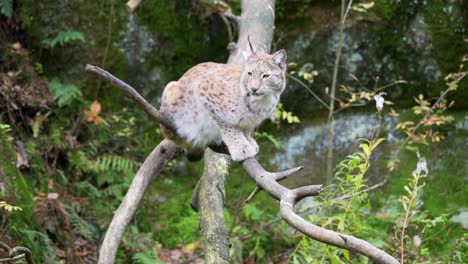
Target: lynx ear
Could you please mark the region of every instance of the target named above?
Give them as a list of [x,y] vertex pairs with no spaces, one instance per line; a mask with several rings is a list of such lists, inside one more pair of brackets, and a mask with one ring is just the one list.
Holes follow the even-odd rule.
[[286,64],[287,55],[285,50],[283,48],[272,55],[273,57],[272,59],[274,63],[280,66],[280,67],[284,67]]
[[250,40],[250,35],[248,35],[247,38],[251,52],[251,55],[254,55],[256,52],[256,50],[254,49]]

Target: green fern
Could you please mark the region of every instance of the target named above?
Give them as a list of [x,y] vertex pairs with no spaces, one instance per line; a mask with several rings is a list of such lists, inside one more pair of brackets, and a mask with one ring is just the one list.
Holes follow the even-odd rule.
[[91,241],[96,241],[98,238],[98,230],[92,225],[79,216],[78,214],[73,207],[64,204],[64,207],[69,216],[69,217],[73,232],[84,237],[86,240]]
[[62,83],[56,78],[55,78],[50,82],[49,83],[49,87],[53,93],[53,99],[58,101],[57,102],[59,107],[61,107],[70,104],[72,100],[82,95],[81,92],[75,85],[71,84],[66,84]]
[[103,190],[103,194],[106,196],[113,196],[120,200],[121,199],[123,198],[123,195],[127,189],[128,189],[130,184],[128,183],[122,183],[118,184],[113,184]]
[[156,259],[152,254],[144,253],[136,253],[136,254],[132,256],[132,263],[139,264],[154,264],[165,263]]
[[9,18],[10,18],[13,12],[13,1],[11,0],[0,0],[0,13]]
[[93,198],[101,198],[102,196],[102,195],[101,191],[92,184],[87,181],[82,181],[75,184],[75,186],[78,191],[83,191],[89,193],[90,197]]
[[132,256],[132,263],[137,264],[163,264],[165,263],[161,261],[154,257],[153,254],[145,253],[137,253]]
[[10,125],[6,124],[0,123],[0,136],[2,136],[10,131],[11,131],[11,129]]
[[[27,247],[32,251],[32,255],[36,263],[60,264],[56,256],[52,247],[52,242],[47,235],[41,232],[35,230],[27,229],[17,229],[13,231],[25,242]],[[42,260],[38,262],[37,260]]]
[[54,38],[50,39],[46,39],[41,42],[50,48],[54,48],[57,44],[60,44],[60,46],[64,46],[66,43],[74,41],[80,41],[85,42],[85,39],[84,34],[78,31],[60,31]]
[[124,157],[116,155],[108,155],[102,156],[97,158],[93,165],[93,170],[98,173],[112,171],[124,173],[126,175],[133,175],[135,172],[135,170],[140,164],[134,161]]

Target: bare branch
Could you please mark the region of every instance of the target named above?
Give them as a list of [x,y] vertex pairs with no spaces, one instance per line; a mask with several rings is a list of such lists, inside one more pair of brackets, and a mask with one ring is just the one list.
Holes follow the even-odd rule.
[[114,263],[116,254],[121,240],[125,231],[139,206],[146,191],[155,177],[166,164],[179,153],[180,149],[172,142],[165,139],[156,147],[146,159],[138,171],[122,202],[117,210],[107,231],[99,253],[98,264],[105,264]]
[[295,81],[296,82],[308,91],[314,98],[328,110],[329,108],[329,107],[317,94],[312,91],[312,89],[298,78],[294,76],[291,74],[287,73],[287,77]]
[[240,17],[231,13],[224,13],[223,15],[228,19],[235,23],[237,26],[240,22]]
[[122,91],[130,98],[140,105],[150,116],[163,125],[167,128],[173,131],[176,131],[173,125],[169,119],[165,116],[157,109],[148,102],[132,87],[123,81],[117,78],[110,73],[103,69],[97,66],[86,64],[85,71],[94,73],[103,78],[111,82],[114,86],[118,88]]

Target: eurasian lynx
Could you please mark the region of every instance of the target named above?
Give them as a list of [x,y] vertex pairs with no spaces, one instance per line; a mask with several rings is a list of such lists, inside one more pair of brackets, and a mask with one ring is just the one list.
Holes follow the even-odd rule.
[[171,82],[166,86],[161,99],[161,112],[166,113],[177,129],[177,134],[183,138],[177,138],[168,130],[163,127],[162,131],[166,137],[172,140],[190,153],[199,153],[209,146],[224,142],[227,146],[233,160],[240,161],[253,157],[257,154],[259,148],[256,142],[252,137],[253,130],[264,120],[272,115],[286,84],[285,74],[286,70],[286,53],[283,49],[271,55],[260,52],[254,52],[244,65],[209,63],[198,64],[185,73],[177,82]]

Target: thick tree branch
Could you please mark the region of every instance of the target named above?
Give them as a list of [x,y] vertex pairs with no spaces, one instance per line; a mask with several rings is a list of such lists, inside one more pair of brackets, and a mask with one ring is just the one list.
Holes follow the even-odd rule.
[[98,264],[107,264],[114,263],[116,254],[121,240],[125,231],[139,206],[146,191],[155,177],[166,164],[179,153],[179,150],[175,144],[168,140],[163,140],[151,153],[146,159],[138,171],[122,202],[117,210],[107,231],[100,250]]

